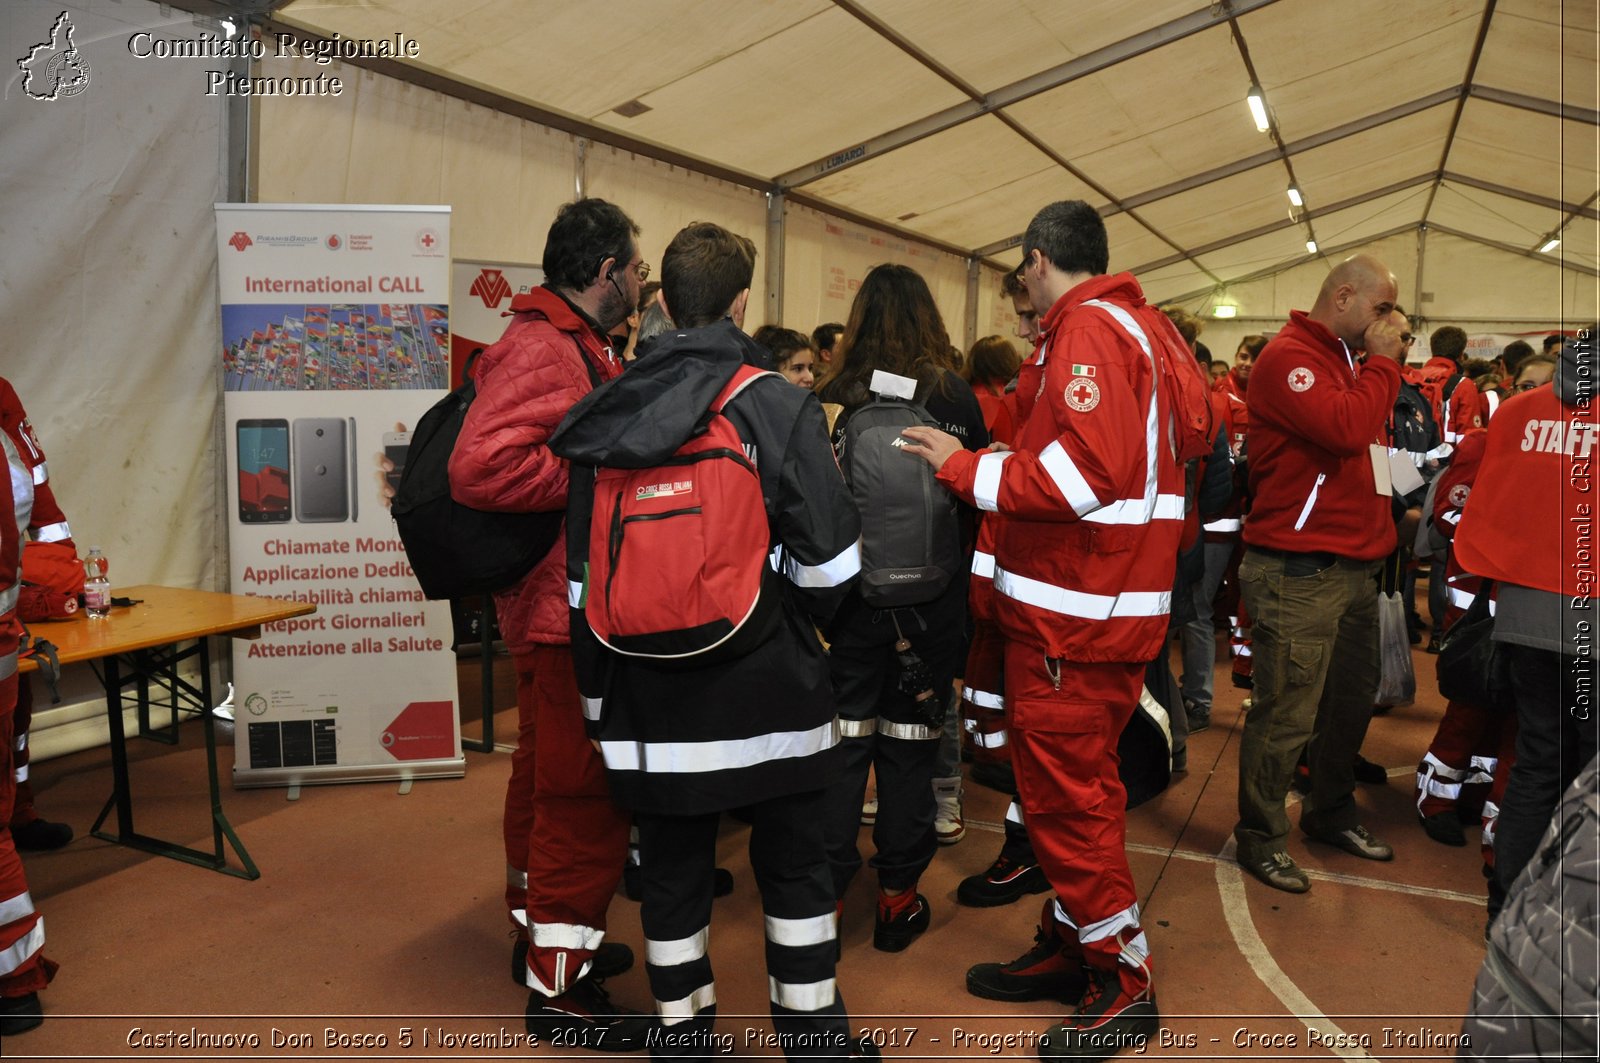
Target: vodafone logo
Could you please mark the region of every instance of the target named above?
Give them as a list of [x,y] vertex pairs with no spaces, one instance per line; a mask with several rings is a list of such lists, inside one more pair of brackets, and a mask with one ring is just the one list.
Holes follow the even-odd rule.
[[1307,367],[1298,367],[1290,371],[1287,379],[1289,388],[1296,392],[1305,392],[1315,385],[1315,374]]
[[325,245],[327,249],[335,251],[340,250],[343,246],[343,242],[339,236],[335,234],[330,234],[325,241]]
[[242,252],[252,245],[253,242],[247,233],[243,231],[237,231],[228,239],[228,244],[238,251]]
[[508,297],[512,295],[512,288],[500,269],[484,268],[470,286],[470,294],[479,298],[488,309],[495,309]]

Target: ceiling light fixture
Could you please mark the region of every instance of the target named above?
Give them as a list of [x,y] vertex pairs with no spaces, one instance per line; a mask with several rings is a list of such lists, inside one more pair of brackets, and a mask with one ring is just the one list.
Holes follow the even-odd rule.
[[1296,185],[1291,184],[1287,189],[1287,196],[1292,205],[1299,208],[1305,204],[1301,193]]
[[1561,242],[1559,235],[1550,234],[1538,249],[1540,253],[1549,253],[1559,246]]
[[1247,95],[1247,103],[1258,132],[1267,132],[1270,127],[1270,123],[1262,91],[1259,85],[1252,84]]
[[223,18],[220,23],[225,33],[225,38],[230,41],[238,32],[238,27],[232,18]]
[[1305,246],[1308,253],[1315,254],[1318,252],[1318,247],[1317,242],[1313,239],[1308,239]]
[[1237,316],[1238,308],[1236,305],[1219,303],[1212,308],[1212,316],[1217,319],[1231,319]]

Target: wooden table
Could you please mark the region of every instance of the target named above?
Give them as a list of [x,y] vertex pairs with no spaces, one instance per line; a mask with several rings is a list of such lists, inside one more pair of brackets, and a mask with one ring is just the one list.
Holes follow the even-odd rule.
[[[260,873],[222,812],[212,708],[214,703],[210,674],[209,636],[260,637],[262,625],[314,612],[316,606],[302,602],[151,585],[118,588],[118,596],[133,599],[139,604],[114,608],[108,617],[92,621],[81,613],[71,620],[36,623],[30,627],[34,637],[54,644],[60,663],[102,662],[113,763],[113,792],[90,831],[96,837],[248,879],[260,878]],[[139,736],[176,745],[179,712],[198,712],[205,736],[214,848],[209,853],[135,832],[123,717],[124,687],[135,687],[131,699],[138,711]],[[157,730],[150,723],[152,686],[163,689],[171,713],[169,723]],[[197,656],[200,688],[178,676],[179,664]],[[100,829],[114,807],[117,813],[117,834],[102,833]],[[223,841],[230,843],[243,868],[229,867]],[[31,658],[22,662],[21,671],[36,670],[37,662]]]

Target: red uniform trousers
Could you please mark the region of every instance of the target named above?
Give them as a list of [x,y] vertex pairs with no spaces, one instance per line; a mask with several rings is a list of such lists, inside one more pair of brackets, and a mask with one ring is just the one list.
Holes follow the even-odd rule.
[[14,712],[9,747],[12,753],[12,762],[8,770],[16,785],[13,803],[4,821],[14,827],[23,827],[37,818],[28,768],[30,760],[28,741],[33,705],[31,681],[19,681],[16,707]]
[[43,957],[44,921],[34,908],[28,889],[22,862],[17,853],[9,827],[15,794],[13,714],[20,676],[15,674],[0,682],[0,753],[0,996],[23,996],[44,988],[53,976],[57,965]]
[[[1125,791],[1118,773],[1117,742],[1139,699],[1145,664],[1048,661],[1038,649],[1010,641],[1005,654],[1006,696],[1017,780],[1031,840],[1039,862],[1057,895],[1058,908],[1071,922],[1087,963],[1104,970],[1119,970],[1124,990],[1135,996],[1149,986],[1150,972],[1147,940],[1140,927],[1137,900],[1125,849]],[[1059,665],[1058,680],[1050,671]]]
[[1003,697],[1004,637],[993,620],[975,619],[963,677],[962,704],[963,726],[974,762],[1009,765],[1011,760]]
[[1418,811],[1424,817],[1445,812],[1462,812],[1473,814],[1486,806],[1486,799],[1502,758],[1514,759],[1516,716],[1509,706],[1483,707],[1453,700],[1448,702],[1431,743],[1418,766],[1415,792]]
[[565,992],[584,974],[605,933],[607,908],[620,878],[628,847],[630,816],[611,799],[601,757],[588,740],[569,647],[539,645],[528,654],[513,655],[518,679],[519,734],[506,796],[503,825],[508,867],[507,901],[514,923],[525,909],[531,942],[525,983],[551,997]]

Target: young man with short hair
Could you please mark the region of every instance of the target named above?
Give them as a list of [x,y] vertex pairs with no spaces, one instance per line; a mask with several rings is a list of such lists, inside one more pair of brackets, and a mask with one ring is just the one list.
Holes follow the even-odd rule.
[[[653,1055],[707,1057],[717,1044],[711,1033],[718,1007],[708,947],[714,859],[721,813],[736,809],[752,824],[749,855],[765,909],[767,970],[774,1027],[789,1058],[843,1059],[853,1052],[848,1017],[834,979],[838,945],[832,880],[822,833],[824,788],[838,769],[839,728],[826,660],[812,625],[829,619],[859,570],[859,518],[828,441],[824,416],[815,395],[768,371],[735,387],[739,373],[768,364],[766,352],[741,331],[756,256],[752,242],[712,223],[694,223],[675,236],[663,259],[663,301],[677,328],[661,336],[625,375],[580,402],[551,443],[573,466],[567,543],[572,636],[589,735],[601,750],[614,793],[635,814],[643,872],[641,918],[647,941],[647,971],[662,1027],[649,1041]],[[769,585],[757,602],[777,603],[776,620],[755,645],[728,659],[657,661],[612,651],[595,636],[585,606],[598,595],[622,594],[621,584],[589,585],[594,534],[616,548],[615,524],[592,531],[597,469],[660,467],[702,425],[713,402],[730,390],[723,409],[758,477],[767,520],[757,547]],[[704,473],[680,464],[668,488],[689,507]],[[729,543],[722,556],[734,557],[748,543]]]

